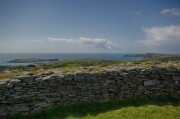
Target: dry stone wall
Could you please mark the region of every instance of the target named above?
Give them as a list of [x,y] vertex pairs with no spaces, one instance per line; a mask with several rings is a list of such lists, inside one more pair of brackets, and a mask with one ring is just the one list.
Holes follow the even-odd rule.
[[73,74],[67,74],[65,75],[57,73],[53,74],[49,73],[33,76],[20,76],[15,79],[8,80],[4,80],[0,82],[0,117],[5,117],[16,114],[22,112],[32,112],[58,104],[62,104],[71,102],[88,101],[105,101],[111,98],[117,98],[119,99],[131,97],[149,97],[168,94],[176,95],[174,96],[180,95],[180,69],[174,68],[155,68],[151,69],[142,69],[120,70],[113,70],[107,71],[103,73],[90,73],[80,72]]

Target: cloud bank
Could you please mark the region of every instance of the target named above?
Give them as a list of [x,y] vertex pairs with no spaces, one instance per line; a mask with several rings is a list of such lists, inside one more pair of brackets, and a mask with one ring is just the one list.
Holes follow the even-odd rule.
[[174,8],[170,9],[165,9],[161,11],[161,14],[165,15],[176,16],[180,16],[180,9]]
[[84,45],[91,46],[98,48],[105,49],[114,49],[119,47],[114,43],[111,41],[105,39],[97,38],[92,38],[80,37],[76,39],[59,38],[48,37],[47,39],[51,42],[57,42],[68,43],[72,43],[70,44],[76,43]]
[[137,42],[142,45],[157,51],[157,50],[164,51],[172,51],[178,53],[176,52],[180,53],[180,26],[166,26],[164,27],[156,27],[148,28],[144,28],[143,31],[145,34],[145,39],[143,40],[138,40]]
[[101,39],[95,38],[96,39],[88,38],[80,37],[79,39],[80,43],[87,45],[92,45],[96,47],[106,49],[111,49],[119,47],[114,43],[111,41],[105,39]]

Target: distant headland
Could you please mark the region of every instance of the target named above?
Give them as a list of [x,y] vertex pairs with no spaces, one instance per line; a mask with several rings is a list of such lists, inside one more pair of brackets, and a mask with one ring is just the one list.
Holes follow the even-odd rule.
[[123,56],[126,57],[139,57],[147,59],[153,58],[166,57],[171,57],[180,56],[176,54],[166,54],[152,53],[147,53],[145,54],[128,54]]
[[57,59],[45,59],[31,58],[24,58],[22,59],[15,59],[8,62],[11,63],[25,63],[38,62],[47,62],[60,61]]

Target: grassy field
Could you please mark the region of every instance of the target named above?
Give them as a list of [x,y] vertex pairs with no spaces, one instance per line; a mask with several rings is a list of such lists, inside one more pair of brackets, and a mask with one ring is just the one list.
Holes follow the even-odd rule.
[[[34,74],[40,73],[45,72],[52,69],[61,68],[61,70],[76,69],[81,67],[85,68],[89,66],[91,66],[96,67],[97,70],[100,70],[95,66],[100,66],[101,68],[103,67],[110,66],[110,67],[114,65],[114,66],[118,66],[120,64],[127,65],[127,67],[129,67],[128,63],[131,63],[132,65],[136,65],[147,68],[154,66],[165,66],[165,64],[169,66],[167,67],[171,66],[180,68],[180,57],[164,57],[160,58],[156,58],[140,60],[132,61],[110,61],[99,59],[92,58],[78,59],[73,59],[65,60],[57,62],[51,63],[47,63],[39,64],[33,67],[25,66],[8,66],[4,69],[12,71],[9,73],[7,73],[0,71],[0,79],[6,78],[15,77],[23,73],[24,72],[31,72]],[[38,70],[42,68],[41,72]],[[169,64],[168,62],[173,62]]]
[[42,111],[34,114],[30,116],[26,115],[16,115],[18,116],[11,118],[14,119],[180,119],[180,98],[175,98],[171,96],[168,96],[164,97],[149,98],[139,99],[129,99],[118,101],[113,100],[106,102],[90,102],[82,103],[67,105],[60,105],[47,110]]
[[15,77],[21,75],[21,73],[19,72],[15,73],[0,73],[0,79],[7,78]]

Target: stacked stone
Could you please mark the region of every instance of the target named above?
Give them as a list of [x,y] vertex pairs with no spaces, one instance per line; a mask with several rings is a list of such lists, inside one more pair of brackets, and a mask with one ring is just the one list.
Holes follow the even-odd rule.
[[32,112],[58,104],[62,104],[67,103],[83,101],[106,101],[111,98],[115,98],[119,99],[131,97],[149,97],[168,94],[176,95],[180,95],[180,69],[176,68],[155,68],[150,69],[142,69],[116,70],[107,70],[109,71],[99,73],[95,72],[87,73],[89,72],[80,72],[63,74],[61,73],[47,73],[39,75],[33,76],[20,76],[13,79],[2,80],[0,83],[0,117],[5,117],[16,114],[22,112]]

